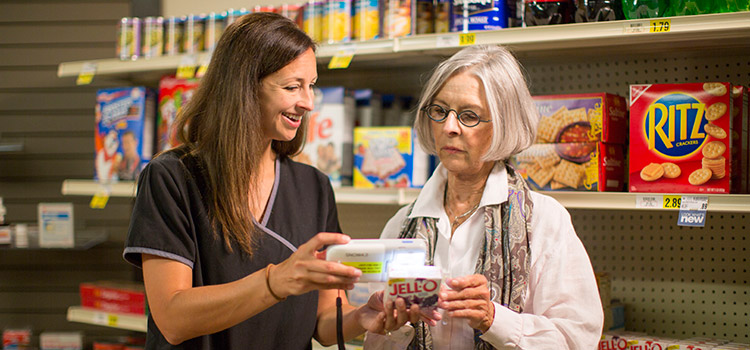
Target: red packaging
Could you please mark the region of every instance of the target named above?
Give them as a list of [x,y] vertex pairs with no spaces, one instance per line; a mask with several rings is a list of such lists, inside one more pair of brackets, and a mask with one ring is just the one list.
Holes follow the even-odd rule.
[[748,193],[748,180],[747,176],[748,172],[748,140],[748,112],[747,108],[748,102],[748,91],[746,87],[742,86],[733,86],[731,97],[733,102],[731,135],[732,149],[732,160],[736,163],[732,166],[731,179],[731,193]]
[[104,342],[97,341],[93,342],[93,350],[124,350],[125,346],[125,344],[113,342]]
[[515,168],[527,181],[530,187],[535,190],[568,190],[591,191],[622,191],[624,184],[625,173],[624,160],[624,145],[596,142],[579,142],[575,143],[535,144],[528,149],[512,157],[510,162]]
[[696,193],[731,193],[730,179],[736,159],[732,159],[731,124],[733,108],[731,96],[731,85],[727,83],[688,83],[684,84],[647,84],[630,86],[630,147],[629,192]]
[[5,329],[3,332],[3,349],[26,349],[30,346],[31,342],[31,335],[32,331],[29,329]]
[[99,282],[85,283],[80,284],[81,306],[112,312],[140,314],[145,314],[147,309],[144,288],[142,284],[130,282],[100,281]]
[[624,97],[606,93],[585,93],[579,94],[537,96],[533,97],[541,116],[538,126],[537,143],[593,142],[600,141],[609,143],[626,144],[628,122],[626,101]]
[[158,99],[157,140],[157,152],[164,151],[179,145],[176,135],[175,123],[177,115],[190,99],[193,95],[199,84],[199,79],[178,79],[172,76],[168,76],[161,79],[159,83]]

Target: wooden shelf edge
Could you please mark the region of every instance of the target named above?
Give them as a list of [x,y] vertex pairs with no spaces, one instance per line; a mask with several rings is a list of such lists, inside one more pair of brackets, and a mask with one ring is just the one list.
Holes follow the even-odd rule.
[[86,308],[79,306],[70,306],[67,311],[67,320],[71,322],[76,322],[121,329],[143,332],[147,332],[147,316],[143,315],[126,314],[109,312],[93,309]]

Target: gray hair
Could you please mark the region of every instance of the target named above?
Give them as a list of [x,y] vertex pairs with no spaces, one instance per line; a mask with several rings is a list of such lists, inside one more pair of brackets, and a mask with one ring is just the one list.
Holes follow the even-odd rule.
[[492,122],[493,131],[489,149],[482,157],[483,161],[505,160],[531,146],[535,139],[539,113],[530,94],[521,66],[516,59],[506,48],[496,45],[477,45],[463,49],[438,65],[424,88],[417,107],[417,114],[414,126],[423,149],[430,154],[436,154],[434,139],[431,130],[429,117],[423,112],[423,108],[431,104],[447,80],[459,73],[470,72],[482,82]]

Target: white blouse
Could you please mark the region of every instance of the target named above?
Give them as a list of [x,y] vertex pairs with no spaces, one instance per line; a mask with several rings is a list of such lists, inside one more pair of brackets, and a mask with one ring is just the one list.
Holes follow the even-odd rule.
[[[567,211],[555,199],[535,192],[530,192],[533,203],[532,230],[529,237],[531,261],[526,297],[522,313],[517,313],[496,303],[493,325],[480,337],[498,349],[595,349],[601,336],[603,321],[603,312],[592,267],[586,251],[576,234]],[[503,203],[508,197],[507,171],[502,163],[498,161],[489,176],[480,203],[480,208],[455,230],[452,240],[449,220],[443,206],[444,191],[448,172],[441,164],[421,191],[409,217],[437,217],[438,236],[434,262],[443,271],[444,279],[473,275],[484,237],[484,222],[481,207]],[[445,317],[431,330],[435,350],[448,349],[474,349],[473,330],[466,320]],[[410,326],[406,326],[388,336],[367,333],[364,349],[405,349],[414,333]],[[397,238],[407,214],[407,207],[403,207],[389,220],[380,238]]]

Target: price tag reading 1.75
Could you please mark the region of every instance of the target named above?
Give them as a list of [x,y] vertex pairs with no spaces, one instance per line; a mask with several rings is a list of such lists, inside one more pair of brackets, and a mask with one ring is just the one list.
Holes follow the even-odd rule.
[[650,23],[650,32],[655,33],[657,33],[670,32],[671,28],[671,20],[669,19],[661,19],[657,20],[651,20]]
[[681,205],[681,196],[677,195],[677,196],[664,195],[666,196],[663,196],[663,208],[666,209],[680,209]]

